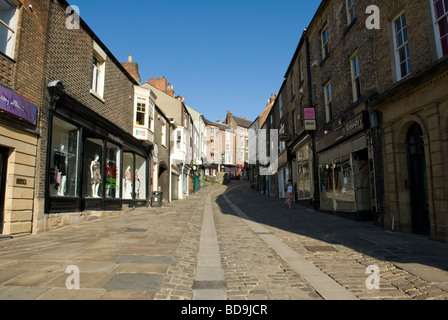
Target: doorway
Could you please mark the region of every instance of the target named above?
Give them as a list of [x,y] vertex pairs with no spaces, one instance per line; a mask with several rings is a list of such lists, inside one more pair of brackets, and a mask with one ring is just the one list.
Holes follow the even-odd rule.
[[3,234],[4,218],[5,196],[6,185],[7,179],[7,163],[9,154],[9,150],[4,148],[0,148],[0,234]]
[[410,203],[411,209],[412,229],[413,233],[426,235],[430,234],[429,208],[428,203],[428,198],[426,176],[426,166],[423,133],[421,127],[415,122],[410,128],[407,135],[406,146],[407,144],[408,172],[408,176],[410,184]]

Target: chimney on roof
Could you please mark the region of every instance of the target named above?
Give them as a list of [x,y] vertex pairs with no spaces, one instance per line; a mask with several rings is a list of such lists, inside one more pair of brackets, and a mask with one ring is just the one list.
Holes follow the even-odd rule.
[[128,63],[131,63],[133,59],[132,55],[129,55],[128,58]]

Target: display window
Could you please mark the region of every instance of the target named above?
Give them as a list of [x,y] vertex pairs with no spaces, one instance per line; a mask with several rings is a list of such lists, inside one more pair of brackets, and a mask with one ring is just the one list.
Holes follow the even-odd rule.
[[313,196],[312,185],[312,161],[311,148],[308,144],[297,152],[297,180],[298,178],[297,185],[297,193],[299,199],[308,199]]
[[102,176],[103,178],[102,162],[103,140],[94,138],[87,138],[84,142],[84,161],[83,170],[84,174],[83,187],[83,196],[86,198],[103,198],[102,189]]
[[109,142],[107,143],[106,158],[106,166],[105,171],[106,179],[105,183],[106,193],[106,198],[121,198],[121,178],[121,148]]
[[78,144],[79,128],[64,121],[56,117],[53,117],[52,128],[52,139],[50,161],[49,181],[50,189],[50,196],[55,197],[74,197],[78,196],[77,191],[77,185],[78,181],[77,168],[78,160],[77,156],[78,152]]
[[142,157],[137,155],[136,158],[135,182],[135,187],[136,199],[141,200],[145,200],[147,197],[146,183],[147,177],[147,164],[146,160]]
[[123,199],[133,199],[132,193],[133,187],[133,177],[132,177],[134,170],[134,155],[131,153],[125,152],[123,155]]

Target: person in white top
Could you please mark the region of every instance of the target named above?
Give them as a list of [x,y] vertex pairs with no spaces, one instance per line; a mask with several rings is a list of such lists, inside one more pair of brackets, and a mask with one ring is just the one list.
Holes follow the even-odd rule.
[[292,184],[292,180],[290,178],[288,181],[288,185],[285,186],[286,192],[286,199],[285,203],[288,204],[290,211],[292,208],[292,203],[294,200],[294,188]]

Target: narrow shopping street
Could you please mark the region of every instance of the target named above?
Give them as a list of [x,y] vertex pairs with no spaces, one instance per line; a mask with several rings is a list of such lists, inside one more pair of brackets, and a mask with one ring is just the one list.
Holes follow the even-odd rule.
[[[79,299],[86,300],[141,300],[201,300],[272,300],[439,299],[448,299],[448,246],[417,236],[389,232],[365,222],[358,222],[311,210],[295,204],[290,212],[283,201],[262,195],[251,189],[247,182],[232,181],[228,186],[219,185],[207,187],[187,199],[157,208],[139,208],[131,212],[90,221],[41,234],[0,241],[0,299],[41,300]],[[379,275],[377,282],[379,289],[369,289],[366,281],[371,275]],[[377,266],[376,274],[366,271],[369,266]],[[76,284],[77,279],[80,288],[68,289]]]

